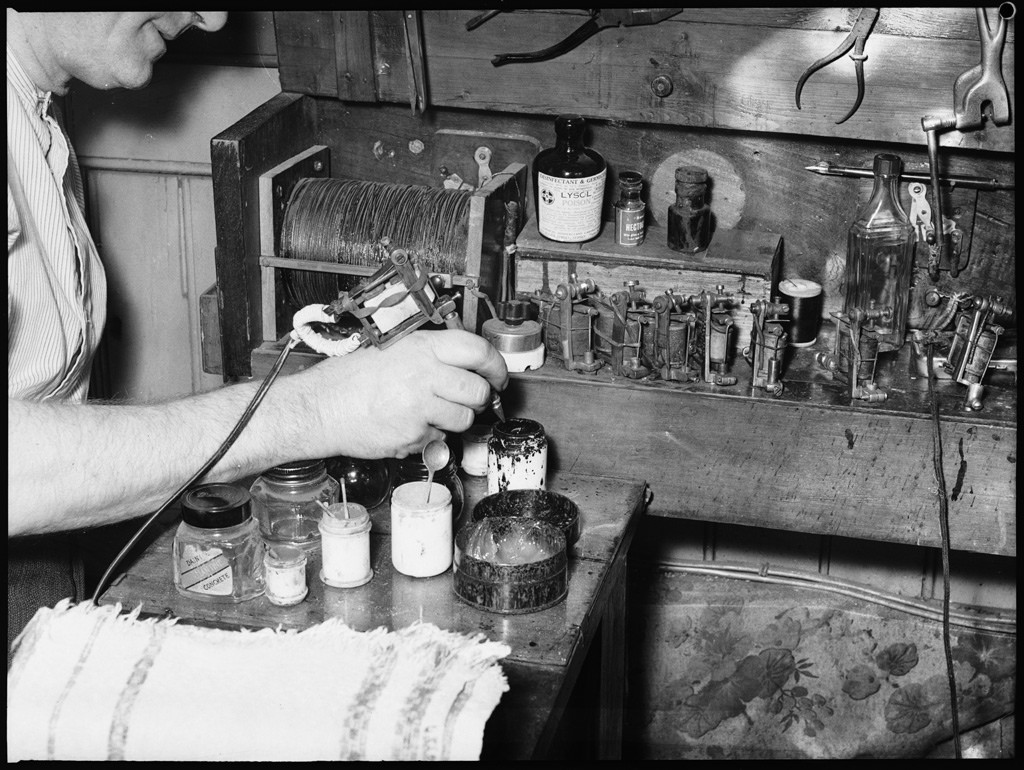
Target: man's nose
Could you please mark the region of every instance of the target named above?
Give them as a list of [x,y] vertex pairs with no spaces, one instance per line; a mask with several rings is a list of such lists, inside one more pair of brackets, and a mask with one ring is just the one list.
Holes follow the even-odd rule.
[[199,18],[195,26],[207,32],[214,32],[222,28],[226,23],[228,17],[228,13],[223,11],[197,11]]

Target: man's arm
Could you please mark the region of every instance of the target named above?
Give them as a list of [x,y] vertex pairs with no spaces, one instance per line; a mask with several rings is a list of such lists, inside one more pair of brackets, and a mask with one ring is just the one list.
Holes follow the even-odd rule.
[[[203,481],[228,481],[251,475],[288,460],[344,454],[360,457],[400,457],[420,451],[426,441],[443,436],[441,431],[462,432],[472,423],[474,412],[487,406],[491,387],[504,388],[508,375],[499,353],[481,338],[463,331],[416,332],[385,350],[363,349],[343,358],[327,360],[307,370],[277,379],[240,437]],[[232,385],[213,392],[158,405],[54,404],[9,400],[9,537],[100,525],[151,513],[214,454],[244,411],[260,383]]]

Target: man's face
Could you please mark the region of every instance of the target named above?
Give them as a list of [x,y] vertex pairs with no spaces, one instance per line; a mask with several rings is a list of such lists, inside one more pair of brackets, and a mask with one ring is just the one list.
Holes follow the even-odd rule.
[[227,14],[222,12],[123,12],[44,13],[36,16],[40,26],[44,29],[51,60],[58,68],[57,77],[65,75],[99,89],[121,88],[142,88],[152,79],[153,65],[166,51],[165,41],[173,39],[194,25],[209,32],[220,29],[226,21]]

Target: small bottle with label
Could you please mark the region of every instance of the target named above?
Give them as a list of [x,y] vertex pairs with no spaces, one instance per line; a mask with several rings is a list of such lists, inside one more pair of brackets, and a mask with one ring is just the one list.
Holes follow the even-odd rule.
[[174,585],[180,594],[203,602],[238,603],[264,594],[263,547],[257,522],[251,514],[250,493],[243,487],[231,484],[205,484],[186,492],[181,499],[182,520],[175,534],[172,552]]
[[603,201],[607,164],[601,154],[584,145],[585,118],[577,115],[562,115],[555,120],[556,146],[543,150],[534,159],[534,196],[536,201],[538,230],[543,237],[560,242],[584,242],[597,237],[601,230]]
[[617,245],[626,246],[635,246],[641,244],[645,237],[645,222],[646,204],[641,200],[640,195],[642,188],[642,177],[638,172],[625,171],[620,173],[618,179],[620,194],[619,200],[614,204],[615,214],[615,241]]

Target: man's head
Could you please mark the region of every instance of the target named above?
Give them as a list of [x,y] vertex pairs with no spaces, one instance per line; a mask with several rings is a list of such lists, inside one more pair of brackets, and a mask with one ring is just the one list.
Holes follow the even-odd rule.
[[192,26],[212,32],[224,27],[227,13],[203,11],[39,13],[19,13],[8,10],[8,41],[19,55],[19,60],[40,89],[64,94],[73,78],[98,89],[123,88],[141,88],[150,82],[153,64],[166,52],[165,41],[173,39]]

